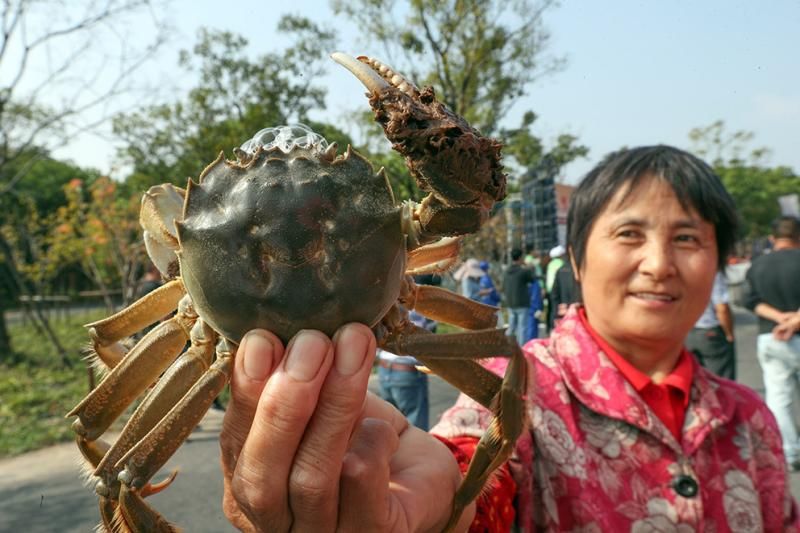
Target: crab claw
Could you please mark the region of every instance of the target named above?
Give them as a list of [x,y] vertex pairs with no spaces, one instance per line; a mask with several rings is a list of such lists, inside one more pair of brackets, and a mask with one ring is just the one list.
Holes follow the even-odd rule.
[[427,244],[443,236],[457,236],[476,232],[488,218],[495,203],[505,197],[506,177],[502,170],[500,142],[482,135],[462,117],[437,100],[433,89],[427,86],[420,90],[405,78],[378,60],[362,56],[355,59],[337,52],[331,57],[349,70],[370,90],[369,103],[393,148],[404,157],[407,166],[421,190],[430,193],[420,204],[416,204],[411,220],[418,231],[410,233],[409,248]]
[[334,52],[329,56],[335,61],[347,69],[362,82],[369,92],[377,92],[384,88],[389,87],[389,83],[374,70],[361,61],[341,52]]
[[403,76],[393,70],[387,65],[375,59],[364,56],[359,56],[355,59],[340,52],[336,52],[330,55],[333,60],[346,68],[360,80],[370,92],[377,92],[391,86],[414,98],[418,98],[420,93],[417,87]]
[[144,230],[144,240],[146,249],[149,256],[162,275],[169,279],[175,277],[178,271],[178,261],[176,253],[179,247],[175,221],[181,219],[185,194],[185,190],[167,184],[152,187],[143,195],[140,213],[140,224]]

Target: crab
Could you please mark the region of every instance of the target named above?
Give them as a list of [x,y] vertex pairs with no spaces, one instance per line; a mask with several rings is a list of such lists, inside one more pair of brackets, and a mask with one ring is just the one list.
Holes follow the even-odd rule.
[[[349,70],[366,86],[375,117],[427,196],[422,201],[397,204],[383,169],[376,171],[366,159],[348,147],[344,153],[302,125],[266,128],[235,151],[236,161],[220,156],[183,190],[168,184],[152,187],[142,198],[140,218],[148,254],[168,282],[112,316],[87,325],[97,359],[109,370],[102,382],[67,415],[77,417],[73,424],[79,449],[89,462],[99,500],[101,528],[110,531],[171,531],[175,528],[144,500],[169,485],[176,474],[157,484],[149,481],[194,429],[230,378],[238,343],[247,331],[257,327],[274,331],[285,343],[302,328],[318,329],[331,336],[343,323],[360,322],[372,327],[380,347],[395,353],[416,356],[421,363],[496,414],[454,498],[450,530],[466,506],[479,494],[489,475],[507,459],[526,422],[522,402],[528,371],[519,346],[496,325],[496,310],[438,287],[415,285],[412,274],[446,271],[457,260],[460,238],[479,229],[496,202],[504,197],[506,179],[500,163],[500,143],[483,136],[436,100],[432,88],[418,88],[378,60],[335,53],[331,57]],[[409,309],[468,331],[434,335],[408,321]],[[140,396],[144,396],[113,445],[100,438],[112,423]],[[478,359],[492,356],[509,357],[509,365],[503,378],[482,367]],[[123,340],[172,312],[128,351]]]

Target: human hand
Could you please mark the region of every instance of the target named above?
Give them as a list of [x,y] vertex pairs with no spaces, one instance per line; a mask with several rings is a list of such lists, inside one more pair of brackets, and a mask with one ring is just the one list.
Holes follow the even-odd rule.
[[788,341],[796,332],[800,331],[800,311],[792,313],[790,312],[784,313],[779,323],[772,330],[773,337],[778,340],[784,341]]
[[[452,453],[434,437],[412,426],[394,407],[366,391],[376,342],[368,327],[351,323],[337,332],[332,341],[318,331],[302,331],[289,343],[285,356],[281,341],[270,333],[259,329],[245,336],[237,353],[231,388],[232,393],[220,439],[224,480],[223,510],[231,523],[245,531],[440,531],[449,517],[454,493],[462,478]],[[461,530],[467,529],[475,509],[470,507],[459,524]]]

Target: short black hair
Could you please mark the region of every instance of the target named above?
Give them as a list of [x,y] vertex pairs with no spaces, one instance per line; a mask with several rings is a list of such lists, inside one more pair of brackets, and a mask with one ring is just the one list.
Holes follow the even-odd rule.
[[773,237],[778,238],[789,239],[795,241],[800,240],[800,219],[790,215],[785,215],[780,217],[775,221],[773,231]]
[[735,203],[718,176],[708,164],[688,152],[667,145],[657,145],[618,150],[609,154],[585,176],[571,196],[567,220],[567,234],[571,255],[579,269],[584,266],[587,241],[594,223],[612,198],[621,187],[628,185],[628,194],[647,177],[652,176],[669,183],[683,209],[693,208],[705,220],[714,226],[717,244],[719,270],[723,269],[739,235],[740,222]]
[[522,250],[518,248],[513,248],[511,251],[511,258],[514,262],[515,261],[519,260],[522,256]]

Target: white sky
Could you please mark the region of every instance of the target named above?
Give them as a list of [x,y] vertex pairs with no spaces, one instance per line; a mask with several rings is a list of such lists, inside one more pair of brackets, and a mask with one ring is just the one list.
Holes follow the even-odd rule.
[[[657,2],[653,1],[617,0],[611,2],[564,0],[563,5],[550,11],[544,20],[553,37],[550,52],[568,57],[567,69],[537,83],[514,109],[519,114],[530,109],[540,115],[534,129],[549,145],[559,133],[571,133],[590,148],[589,158],[566,167],[566,182],[574,182],[606,153],[622,146],[663,143],[689,148],[688,132],[695,127],[706,126],[721,118],[729,131],[744,130],[756,133],[752,146],[770,148],[769,164],[789,166],[800,173],[800,3],[796,0],[772,0],[764,2],[721,0]],[[326,0],[295,0],[278,9],[260,1],[232,0],[223,5],[207,1],[176,0],[170,18],[177,30],[171,49],[160,55],[159,64],[150,70],[155,80],[163,76],[187,89],[193,80],[175,80],[177,50],[192,48],[198,27],[226,29],[247,37],[254,56],[283,45],[272,32],[282,12],[300,14],[321,22],[334,23],[338,31],[341,51],[381,57],[381,52],[358,44],[352,25],[334,18]],[[365,107],[361,86],[344,70],[332,63],[325,84],[329,87],[328,106],[317,117],[342,122],[350,111]],[[115,165],[113,145],[96,138],[80,138],[54,153],[108,173]],[[518,115],[509,118],[509,126],[518,124]]]

